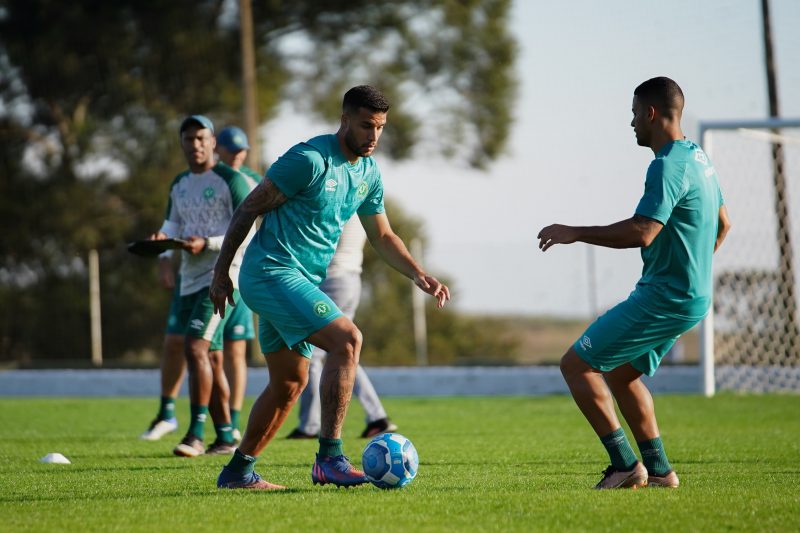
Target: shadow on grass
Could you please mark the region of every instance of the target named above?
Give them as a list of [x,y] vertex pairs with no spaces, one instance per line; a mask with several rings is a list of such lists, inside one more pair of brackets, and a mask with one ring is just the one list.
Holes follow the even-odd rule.
[[[331,486],[325,487],[288,488],[284,490],[263,490],[200,488],[195,490],[174,490],[155,491],[136,494],[137,499],[143,501],[170,498],[184,500],[188,497],[197,498],[243,498],[276,497],[283,495],[313,495],[317,497],[329,495],[357,497],[359,493],[369,490],[369,484],[362,487],[347,488]],[[6,494],[0,495],[0,503],[27,503],[50,502],[63,502],[67,504],[88,501],[97,502],[130,501],[132,494],[99,494],[73,495],[67,498],[62,495],[34,494],[25,493],[12,495]]]

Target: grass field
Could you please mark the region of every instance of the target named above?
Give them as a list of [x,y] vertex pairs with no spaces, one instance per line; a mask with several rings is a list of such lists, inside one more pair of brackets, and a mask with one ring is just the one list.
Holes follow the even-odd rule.
[[[667,450],[683,484],[678,490],[590,491],[606,464],[605,452],[568,397],[510,398],[386,399],[387,410],[418,449],[421,463],[418,476],[407,489],[385,492],[371,486],[343,489],[311,486],[310,469],[317,443],[284,440],[295,419],[295,412],[260,462],[258,471],[268,479],[291,487],[285,494],[216,490],[214,480],[226,457],[175,458],[170,451],[180,436],[153,443],[136,440],[156,408],[156,399],[0,399],[0,531],[420,531],[644,530],[659,531],[799,531],[800,523],[800,396],[721,396],[711,399],[692,396],[658,396],[656,402]],[[357,463],[365,441],[356,438],[362,427],[360,407],[354,403],[345,428],[345,448]],[[71,465],[40,464],[37,459],[49,452],[61,452],[72,461]],[[183,398],[178,406],[184,428],[189,409]]]

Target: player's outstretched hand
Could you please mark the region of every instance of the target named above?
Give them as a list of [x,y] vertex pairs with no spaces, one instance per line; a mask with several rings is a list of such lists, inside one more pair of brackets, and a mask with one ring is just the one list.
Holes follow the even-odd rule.
[[226,303],[230,303],[232,306],[235,305],[233,294],[234,289],[232,281],[227,273],[217,275],[216,272],[209,289],[209,295],[214,307],[214,312],[219,314],[224,319],[225,313]]
[[574,243],[577,239],[577,233],[573,227],[559,224],[553,224],[542,229],[537,236],[540,240],[538,247],[543,251],[545,251],[555,244],[569,244]]
[[449,288],[440,282],[435,277],[423,274],[414,277],[414,282],[420,289],[436,298],[438,308],[443,308],[445,304],[450,298]]

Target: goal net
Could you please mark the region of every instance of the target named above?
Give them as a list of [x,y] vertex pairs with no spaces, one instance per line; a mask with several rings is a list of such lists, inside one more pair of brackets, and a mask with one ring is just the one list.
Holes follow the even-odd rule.
[[733,228],[714,258],[714,306],[701,327],[702,344],[701,349],[705,393],[710,396],[716,390],[727,390],[760,392],[783,391],[800,392],[800,256],[800,120],[702,122],[700,128],[702,145],[716,168]]

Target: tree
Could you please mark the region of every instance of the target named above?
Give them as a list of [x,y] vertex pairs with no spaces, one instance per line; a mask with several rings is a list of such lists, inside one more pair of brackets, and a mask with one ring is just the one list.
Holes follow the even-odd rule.
[[[0,294],[19,305],[0,309],[0,358],[81,356],[88,330],[85,301],[86,271],[84,259],[89,249],[100,249],[105,350],[113,356],[158,345],[167,296],[153,285],[155,265],[126,255],[122,242],[150,234],[161,222],[169,180],[184,167],[177,144],[177,126],[185,114],[203,112],[220,124],[238,122],[240,101],[237,16],[225,0],[129,0],[105,1],[7,0],[0,2],[0,197],[0,223],[17,231],[4,231],[0,240]],[[441,152],[474,166],[484,166],[500,154],[507,138],[515,86],[512,70],[515,47],[506,27],[510,0],[301,1],[253,3],[257,51],[258,100],[261,116],[269,120],[282,102],[292,102],[299,111],[335,120],[342,92],[350,85],[366,82],[382,87],[394,102],[384,148],[395,158],[411,157],[417,140],[442,139]],[[62,336],[38,335],[55,315],[66,325]],[[440,111],[431,120],[431,107]]]

